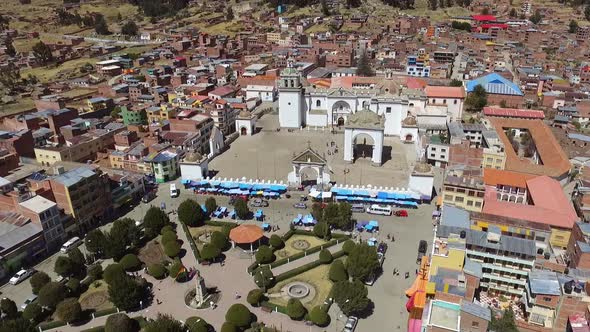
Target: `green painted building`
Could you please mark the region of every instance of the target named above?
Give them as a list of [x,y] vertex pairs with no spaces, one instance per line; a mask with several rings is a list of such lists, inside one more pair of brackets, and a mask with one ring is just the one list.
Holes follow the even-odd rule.
[[123,120],[124,125],[142,125],[147,124],[147,114],[145,110],[146,109],[137,110],[133,110],[129,109],[125,106],[123,106],[119,109],[121,109],[120,115]]

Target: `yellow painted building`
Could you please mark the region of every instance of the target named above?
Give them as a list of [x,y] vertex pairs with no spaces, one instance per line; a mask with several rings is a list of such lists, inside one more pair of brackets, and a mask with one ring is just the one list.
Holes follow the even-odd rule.
[[551,245],[554,247],[558,247],[562,249],[567,249],[569,240],[571,235],[571,230],[560,229],[556,228],[552,228],[550,240]]
[[464,265],[465,257],[465,250],[463,249],[449,248],[445,255],[437,254],[432,255],[430,266],[431,264],[430,270],[432,275],[436,275],[439,267],[456,270],[462,270]]
[[485,188],[481,179],[482,178],[470,178],[458,176],[448,175],[445,178],[443,189],[443,202],[446,204],[452,205],[469,211],[480,212],[482,211],[485,193]]
[[506,161],[506,156],[504,152],[500,152],[493,149],[483,148],[482,168],[491,168],[500,170],[504,170]]
[[176,117],[176,109],[167,104],[163,104],[159,107],[154,106],[146,109],[147,113],[148,121],[150,123],[155,123],[174,118]]

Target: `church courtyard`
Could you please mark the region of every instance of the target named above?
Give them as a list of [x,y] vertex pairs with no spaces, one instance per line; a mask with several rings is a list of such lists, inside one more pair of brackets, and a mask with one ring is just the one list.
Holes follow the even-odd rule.
[[[344,135],[343,131],[332,134],[328,128],[320,128],[308,127],[301,130],[288,130],[283,128],[279,132],[278,114],[265,114],[257,123],[259,132],[252,136],[240,136],[231,145],[229,149],[218,156],[209,164],[209,171],[219,172],[215,176],[225,178],[247,178],[287,182],[288,173],[292,171],[291,161],[295,155],[299,154],[310,147],[326,159],[332,182],[351,185],[373,185],[393,187],[407,187],[409,174],[415,163],[416,156],[414,144],[403,144],[398,137],[384,137],[383,165],[379,167],[372,166],[370,156],[357,159],[355,163],[351,164],[344,161],[343,154]],[[305,169],[304,174],[307,179],[314,179],[318,176],[312,169]],[[332,154],[336,147],[338,152]],[[367,144],[371,144],[369,137]],[[331,146],[333,141],[336,146]]]

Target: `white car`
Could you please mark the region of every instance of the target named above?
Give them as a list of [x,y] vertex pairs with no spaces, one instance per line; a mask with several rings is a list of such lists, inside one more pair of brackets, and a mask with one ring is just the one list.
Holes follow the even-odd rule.
[[19,271],[9,280],[9,282],[10,284],[15,285],[23,281],[32,275],[34,271],[32,270],[27,270],[23,269]]
[[37,299],[37,295],[33,295],[35,294],[32,295],[24,301],[24,303],[19,307],[23,310],[27,308],[26,307]]
[[352,332],[355,330],[358,320],[358,318],[353,316],[349,316],[347,320],[344,327],[343,332]]

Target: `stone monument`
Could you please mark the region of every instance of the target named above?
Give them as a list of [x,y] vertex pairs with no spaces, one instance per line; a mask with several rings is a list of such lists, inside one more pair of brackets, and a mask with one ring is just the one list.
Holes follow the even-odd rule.
[[196,283],[195,296],[194,301],[198,307],[202,306],[210,295],[207,293],[207,289],[205,285],[204,279],[200,274],[198,270],[197,270],[195,275]]

